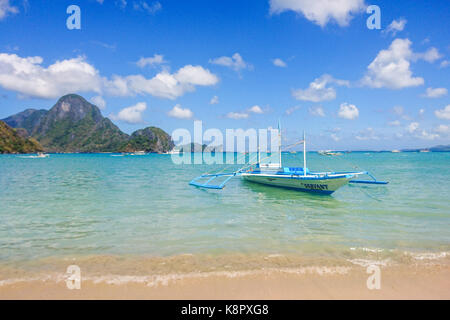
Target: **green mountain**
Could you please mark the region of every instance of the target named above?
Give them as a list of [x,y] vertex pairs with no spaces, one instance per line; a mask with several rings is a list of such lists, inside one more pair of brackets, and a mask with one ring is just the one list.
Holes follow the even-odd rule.
[[42,146],[33,138],[24,138],[14,129],[9,126],[4,122],[0,120],[0,153],[35,153],[43,150]]
[[161,153],[170,151],[174,148],[174,144],[170,136],[165,132],[161,129],[156,127],[146,127],[148,128],[138,130],[133,133],[132,134],[128,143],[125,149],[125,151],[129,152],[136,151],[157,152]]
[[32,135],[33,133],[40,123],[41,119],[49,112],[43,109],[39,110],[33,109],[27,109],[24,111],[9,117],[2,120],[3,121],[13,128],[20,128],[26,130],[27,135]]
[[35,138],[43,147],[46,152],[131,152],[141,150],[149,152],[165,152],[171,150],[174,146],[170,136],[159,128],[151,127],[134,132],[131,137],[124,133],[107,118],[103,117],[98,107],[90,103],[80,96],[75,94],[62,96],[50,110],[41,110],[29,109],[2,120],[12,127],[23,137],[29,136]]
[[61,97],[57,102],[40,121],[38,125],[31,134],[43,145],[45,149],[51,152],[109,152],[116,151],[128,142],[128,136],[124,133],[107,118],[103,117],[98,107],[90,103],[80,96],[73,94]]

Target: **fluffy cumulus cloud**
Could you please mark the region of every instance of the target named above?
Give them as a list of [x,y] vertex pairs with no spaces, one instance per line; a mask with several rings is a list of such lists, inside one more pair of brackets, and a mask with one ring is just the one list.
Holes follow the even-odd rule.
[[140,74],[124,76],[113,75],[110,79],[101,77],[97,69],[86,61],[86,57],[80,57],[58,61],[46,67],[42,65],[44,60],[39,56],[22,58],[15,54],[0,53],[0,86],[8,90],[14,91],[23,96],[39,98],[55,98],[71,92],[94,92],[99,94],[103,93],[115,96],[121,96],[150,95],[161,98],[174,99],[187,93],[194,91],[197,86],[208,86],[215,85],[219,80],[217,76],[200,66],[186,65],[173,74],[165,70],[149,79]]
[[142,114],[147,108],[147,106],[145,102],[140,102],[135,105],[122,109],[117,115],[110,115],[110,116],[113,120],[117,120],[125,122],[131,124],[136,124],[143,123]]
[[435,116],[440,119],[443,119],[450,120],[450,105],[448,105],[442,109],[438,110],[435,111]]
[[434,140],[440,138],[439,134],[435,132],[430,132],[426,130],[420,128],[420,124],[417,122],[412,122],[406,127],[406,131],[411,135],[417,138],[421,139],[430,140]]
[[149,94],[153,96],[161,98],[174,99],[183,95],[187,92],[193,92],[196,86],[208,86],[215,85],[219,80],[217,76],[213,74],[208,70],[200,66],[187,65],[176,72],[172,74],[165,70],[160,72],[152,78],[148,79],[141,75],[130,75],[125,77],[117,76],[113,76],[111,80],[105,81],[105,89],[107,93],[117,96],[125,96],[144,95]]
[[105,109],[106,107],[106,101],[102,98],[104,97],[98,96],[94,96],[96,97],[91,98],[91,102],[95,105],[101,109]]
[[139,67],[143,68],[147,66],[153,67],[158,65],[166,63],[165,59],[164,61],[164,56],[160,54],[154,54],[153,57],[141,57],[136,63]]
[[443,96],[447,94],[448,92],[446,88],[433,88],[429,87],[428,89],[427,87],[425,94],[421,95],[424,97],[431,98],[438,98]]
[[5,19],[8,15],[17,14],[19,11],[17,7],[11,5],[9,1],[10,0],[0,0],[0,20],[1,20]]
[[313,0],[315,1],[307,0],[270,0],[270,14],[278,14],[287,11],[293,11],[304,16],[307,19],[323,27],[330,22],[334,22],[341,26],[347,26],[352,18],[352,15],[363,11],[366,6],[363,0]]
[[393,37],[394,36],[398,33],[397,32],[403,31],[407,22],[407,20],[403,18],[398,19],[400,20],[393,20],[389,26],[383,31],[386,33],[391,33]]
[[345,119],[352,120],[356,119],[359,115],[359,111],[357,107],[355,105],[347,103],[342,103],[340,106],[338,113],[338,116],[341,118]]
[[0,86],[8,90],[17,92],[23,96],[42,98],[56,98],[70,92],[95,92],[99,93],[101,90],[101,79],[97,70],[82,57],[58,61],[46,67],[42,66],[43,60],[40,56],[22,58],[15,54],[0,53]]
[[181,119],[190,119],[192,118],[194,114],[193,113],[190,109],[186,108],[182,108],[180,104],[176,104],[168,113],[168,115],[171,117]]
[[422,53],[414,53],[413,58],[414,60],[418,60],[421,59],[426,61],[430,63],[432,63],[441,58],[442,56],[439,52],[435,47],[431,47],[426,51]]
[[228,67],[238,72],[239,71],[245,69],[251,69],[252,67],[249,63],[245,62],[241,55],[238,53],[234,53],[231,57],[225,56],[217,57],[219,58],[210,59],[209,63],[223,66]]
[[299,89],[293,90],[292,95],[298,100],[317,102],[323,101],[332,100],[336,98],[336,91],[334,87],[327,85],[331,84],[349,86],[349,81],[336,79],[326,73],[320,77],[315,79],[314,81],[310,83],[308,88],[304,89]]
[[387,87],[385,88],[398,89],[422,85],[424,83],[424,79],[420,77],[413,77],[412,72],[410,69],[410,61],[415,57],[410,47],[412,42],[408,39],[395,39],[387,50],[381,50],[368,67],[367,73],[363,79],[363,84],[371,87],[378,88]]
[[275,66],[280,67],[287,67],[286,61],[285,63],[282,59],[278,58],[275,58],[277,59],[273,59],[272,61]]

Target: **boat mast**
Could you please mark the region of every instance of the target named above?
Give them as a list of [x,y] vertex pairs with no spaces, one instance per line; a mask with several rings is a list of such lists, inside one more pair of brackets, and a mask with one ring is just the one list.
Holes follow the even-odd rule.
[[303,154],[304,166],[303,170],[304,172],[304,176],[306,176],[306,143],[305,132],[304,130],[303,137]]
[[281,136],[281,129],[280,120],[278,120],[278,128],[279,144],[279,167],[282,168],[282,157],[281,150],[282,152],[281,143],[282,143]]

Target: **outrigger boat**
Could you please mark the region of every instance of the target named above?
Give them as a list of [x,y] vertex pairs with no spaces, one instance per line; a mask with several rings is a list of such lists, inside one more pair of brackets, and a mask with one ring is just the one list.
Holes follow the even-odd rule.
[[[317,172],[310,171],[306,166],[306,144],[305,133],[302,141],[295,144],[303,143],[303,167],[282,167],[281,160],[281,134],[279,129],[279,159],[277,163],[262,163],[259,150],[258,155],[257,162],[243,167],[234,172],[228,173],[205,174],[193,179],[189,184],[197,187],[211,189],[223,189],[228,181],[234,177],[241,176],[244,180],[256,183],[277,187],[293,189],[300,191],[324,194],[331,194],[338,189],[348,183],[369,184],[386,184],[389,182],[381,181],[377,181],[375,177],[366,171],[330,172],[321,171]],[[368,175],[372,180],[355,180],[355,178],[361,175]],[[214,184],[215,179],[224,179],[218,184]]]

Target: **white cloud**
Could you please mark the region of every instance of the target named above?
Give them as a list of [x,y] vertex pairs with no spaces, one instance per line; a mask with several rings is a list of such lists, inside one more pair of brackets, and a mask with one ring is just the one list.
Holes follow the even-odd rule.
[[230,112],[226,114],[226,117],[232,119],[247,119],[250,115],[251,113],[258,114],[262,114],[265,112],[264,111],[260,106],[256,105],[253,106],[249,108],[244,111],[238,112]]
[[98,72],[93,66],[86,62],[84,57],[79,57],[65,60],[57,61],[47,67],[42,67],[43,59],[39,56],[23,58],[13,54],[0,53],[0,86],[8,90],[14,91],[24,96],[40,98],[56,98],[71,92],[101,92],[101,79]]
[[162,6],[160,2],[156,1],[149,4],[145,1],[141,1],[139,2],[134,2],[133,5],[133,9],[135,10],[144,11],[150,14],[154,14],[158,11],[162,9]]
[[325,117],[325,113],[322,107],[323,106],[315,106],[317,107],[313,107],[309,108],[309,113],[314,116]]
[[337,23],[340,26],[347,26],[352,18],[352,14],[362,12],[366,6],[363,0],[313,0],[315,1],[307,0],[270,0],[270,14],[278,14],[290,10],[302,15],[307,19],[323,27],[328,23],[332,21]]
[[153,57],[141,57],[136,63],[139,67],[143,68],[148,65],[149,66],[154,67],[154,66],[166,63],[165,59],[164,61],[164,56],[159,54],[154,54]]
[[248,109],[248,112],[253,113],[259,114],[263,114],[264,113],[262,109],[257,105],[255,105]]
[[405,26],[407,22],[407,20],[403,18],[398,19],[400,20],[393,20],[389,26],[383,31],[386,33],[391,33],[393,37],[394,36],[400,31],[403,31]]
[[104,109],[106,108],[106,103],[102,96],[96,96],[92,98],[91,97],[91,102],[99,108],[103,110]]
[[168,115],[171,117],[181,119],[190,119],[193,117],[193,113],[190,109],[186,108],[181,108],[180,104],[176,104],[168,113]]
[[210,72],[210,71],[199,66],[186,65],[173,74],[169,73],[167,70],[162,71],[152,78],[148,79],[141,75],[132,75],[124,77],[118,76],[113,76],[112,80],[105,81],[105,89],[110,94],[118,96],[132,96],[138,94],[142,95],[149,94],[161,98],[174,99],[181,96],[187,92],[195,91],[195,86],[210,86],[215,84],[219,81],[218,77]]
[[142,114],[147,108],[147,106],[145,102],[140,102],[135,105],[123,109],[116,115],[110,115],[110,117],[114,120],[118,120],[133,124],[143,123]]
[[413,133],[416,132],[419,128],[419,123],[417,122],[413,122],[408,125],[407,130],[409,133]]
[[365,85],[376,88],[380,88],[384,87],[392,89],[398,89],[422,85],[424,83],[424,79],[420,77],[413,77],[410,68],[410,61],[413,60],[413,53],[410,47],[412,42],[408,39],[395,39],[387,50],[381,50],[368,67],[368,70],[362,81]]
[[416,60],[421,59],[426,61],[430,63],[432,63],[437,60],[441,58],[442,56],[436,48],[432,47],[425,52],[423,53],[416,53],[413,55],[413,59]]
[[248,113],[240,112],[229,112],[226,116],[227,118],[234,119],[247,119],[249,117]]
[[416,137],[428,140],[434,140],[440,138],[439,134],[433,133],[431,133],[425,130],[422,130]]
[[450,61],[448,60],[444,60],[440,63],[440,67],[443,68],[445,68],[449,66],[450,65]]
[[447,94],[448,92],[446,88],[432,88],[430,87],[426,89],[426,93],[422,95],[423,97],[432,98],[436,98],[441,97]]
[[297,110],[301,108],[300,106],[295,106],[293,107],[289,108],[284,112],[288,115],[290,115]]
[[393,107],[393,111],[396,115],[400,116],[403,115],[404,111],[404,108],[401,106],[395,106]]
[[236,53],[231,57],[224,56],[209,60],[210,63],[227,67],[231,68],[236,71],[239,71],[243,69],[251,69],[252,67],[251,65],[244,61],[240,54]]
[[210,101],[210,104],[218,104],[219,102],[219,97],[217,96],[213,96]]
[[355,105],[347,103],[342,103],[340,106],[338,113],[338,116],[345,119],[352,120],[356,119],[359,115],[359,111],[357,107]]
[[443,119],[450,120],[450,105],[447,105],[444,109],[436,110],[435,113],[436,117],[440,119]]
[[323,101],[332,100],[336,98],[336,90],[332,87],[327,87],[328,84],[334,84],[342,86],[343,85],[348,86],[349,82],[345,80],[334,79],[333,77],[327,74],[325,74],[320,77],[315,79],[314,81],[310,83],[308,88],[304,89],[297,89],[292,92],[292,95],[298,100],[317,102]]
[[425,113],[425,109],[421,108],[419,111],[419,115],[423,115]]
[[174,99],[188,92],[195,91],[196,86],[210,86],[216,84],[219,80],[217,76],[200,66],[187,65],[172,74],[165,70],[159,73],[149,80],[140,74],[124,76],[115,75],[110,79],[101,76],[96,68],[87,62],[85,57],[80,57],[58,61],[46,67],[42,66],[43,60],[40,56],[23,58],[13,54],[0,53],[0,86],[7,90],[15,91],[24,96],[49,99],[56,98],[68,93],[77,92],[94,92],[100,94],[105,93],[116,96],[151,95],[162,98]]
[[418,122],[412,122],[407,126],[406,131],[410,134],[417,138],[422,139],[428,140],[432,140],[436,139],[440,137],[438,133],[432,133],[422,129],[421,131],[420,126]]
[[287,67],[287,64],[282,60],[278,58],[274,59],[272,61],[275,66],[280,67]]
[[6,18],[9,14],[16,14],[19,12],[18,8],[10,5],[9,0],[0,0],[0,20],[2,20]]

